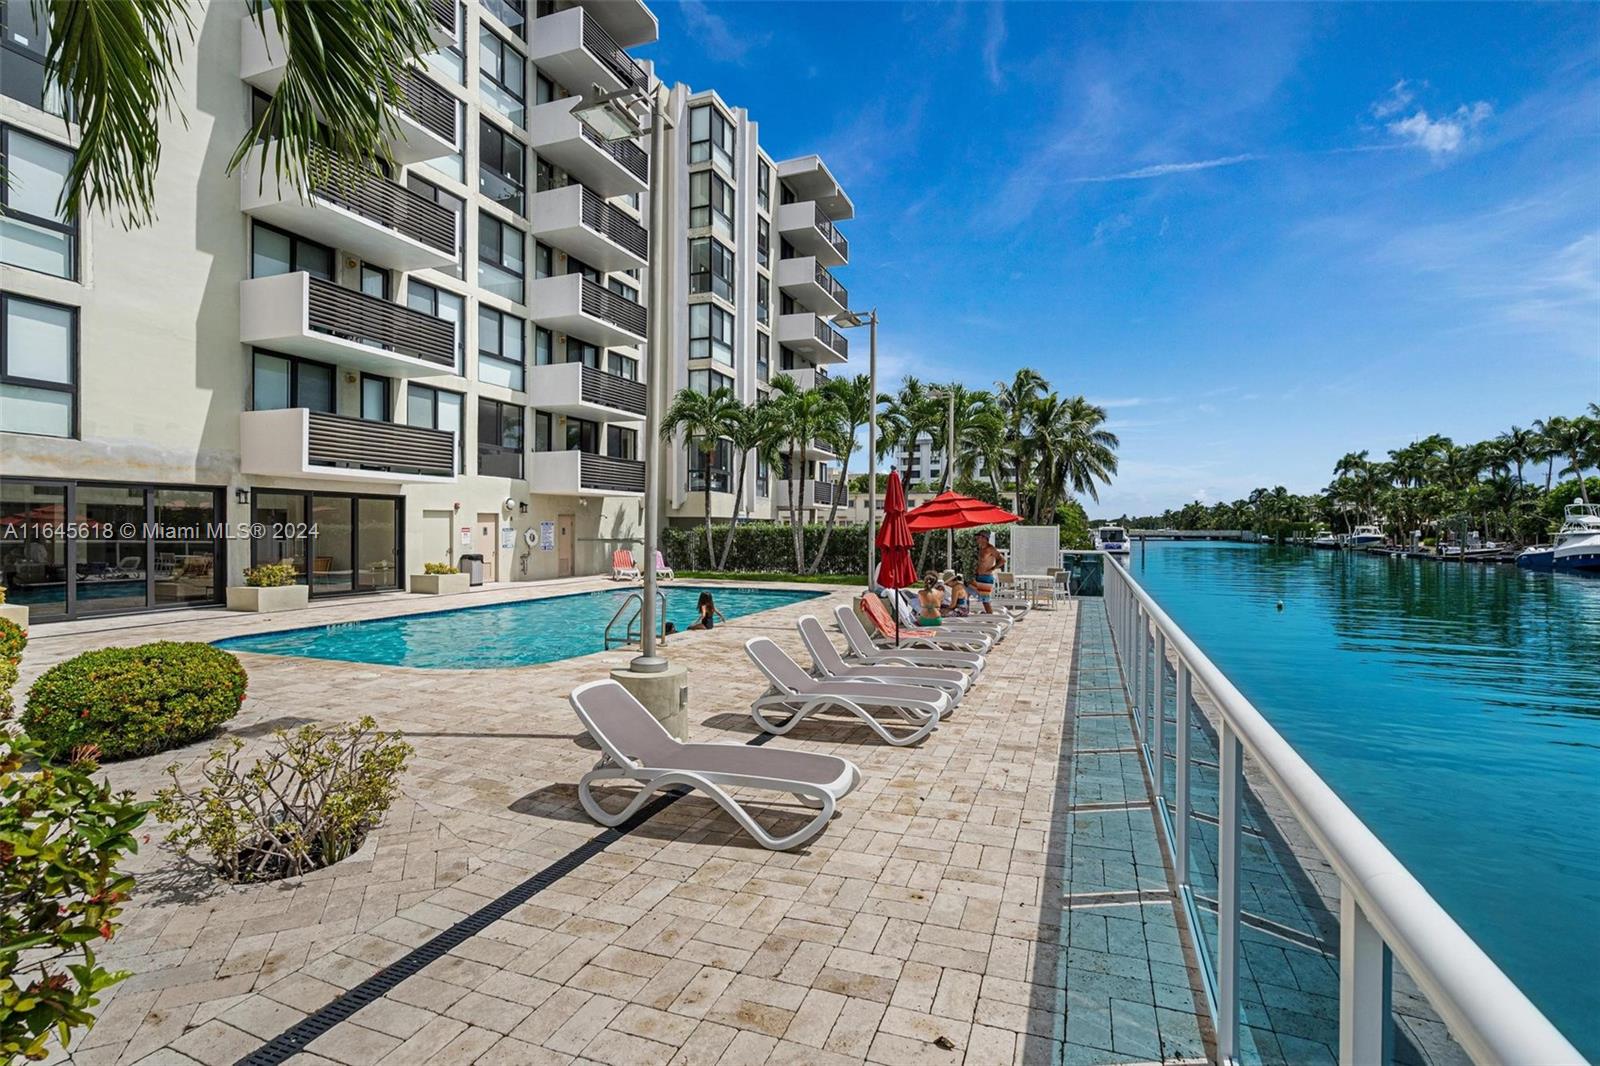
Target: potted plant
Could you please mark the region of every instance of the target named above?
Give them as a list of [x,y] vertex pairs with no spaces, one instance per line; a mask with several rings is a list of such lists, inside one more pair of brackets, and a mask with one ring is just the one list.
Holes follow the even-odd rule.
[[410,592],[435,595],[462,594],[469,592],[469,575],[461,572],[454,566],[444,563],[429,562],[424,564],[424,574],[412,575],[410,579]]
[[309,585],[296,583],[296,568],[289,562],[260,564],[245,572],[245,586],[228,586],[227,591],[227,607],[231,610],[253,612],[276,612],[302,609],[308,606]]
[[6,587],[0,584],[0,618],[13,623],[25,630],[28,624],[29,610],[26,605],[13,605],[6,602]]

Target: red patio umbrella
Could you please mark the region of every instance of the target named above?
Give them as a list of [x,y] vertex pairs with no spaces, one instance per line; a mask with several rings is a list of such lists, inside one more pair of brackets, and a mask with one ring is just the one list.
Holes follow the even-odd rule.
[[954,529],[1020,522],[1020,517],[995,505],[950,491],[946,491],[906,514],[907,527],[914,534],[933,530]]
[[[880,561],[876,576],[879,586],[896,590],[916,585],[917,577],[910,555],[912,535],[907,526],[904,491],[898,471],[891,470],[885,494],[882,523],[877,531],[876,544],[880,551]],[[898,644],[899,610],[891,611],[896,620],[896,644]]]

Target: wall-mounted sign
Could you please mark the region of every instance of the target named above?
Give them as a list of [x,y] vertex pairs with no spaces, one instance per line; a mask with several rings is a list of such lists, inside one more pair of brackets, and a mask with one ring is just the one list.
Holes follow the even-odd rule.
[[555,523],[551,521],[542,521],[540,525],[540,547],[542,551],[553,551],[555,547]]
[[507,550],[514,548],[515,544],[515,528],[509,524],[505,524],[500,527],[500,549]]
[[463,525],[460,529],[460,545],[464,547],[470,547],[472,543],[472,527]]

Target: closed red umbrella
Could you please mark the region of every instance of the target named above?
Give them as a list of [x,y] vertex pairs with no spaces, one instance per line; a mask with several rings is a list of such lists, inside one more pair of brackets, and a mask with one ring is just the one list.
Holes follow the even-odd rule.
[[907,526],[912,534],[934,530],[968,528],[978,526],[1013,523],[1021,521],[1020,517],[995,505],[951,491],[947,491],[911,511],[906,516]]
[[[898,471],[892,470],[889,476],[884,501],[883,518],[876,537],[876,544],[880,551],[880,561],[876,577],[878,585],[895,590],[916,585],[917,575],[911,560],[912,534],[907,525],[904,490]],[[896,623],[896,643],[898,643],[899,610],[892,610]]]

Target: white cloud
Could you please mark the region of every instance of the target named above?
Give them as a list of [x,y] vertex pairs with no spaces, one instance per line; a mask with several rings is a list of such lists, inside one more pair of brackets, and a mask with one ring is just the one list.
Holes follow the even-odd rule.
[[1103,183],[1130,180],[1146,180],[1170,175],[1231,166],[1258,160],[1262,157],[1253,153],[1248,153],[1203,160],[1155,164],[1128,171],[1105,175],[1089,176],[1067,179],[1074,183]]
[[687,26],[711,58],[742,66],[747,61],[752,50],[765,44],[771,39],[771,33],[766,33],[743,39],[735,34],[724,19],[710,10],[703,0],[682,0],[680,11]]
[[1092,238],[1092,244],[1097,246],[1105,243],[1130,228],[1133,220],[1129,214],[1123,212],[1103,219],[1094,228]]
[[1415,94],[1406,78],[1395,83],[1384,97],[1372,104],[1371,109],[1373,116],[1382,119],[1399,113],[1407,108],[1415,98]]
[[998,87],[1003,83],[1003,76],[1000,64],[1000,51],[1006,39],[1007,33],[1004,10],[1004,5],[998,2],[992,2],[988,9],[988,26],[982,54],[987,78],[993,86]]
[[1454,112],[1434,118],[1421,108],[1409,117],[1390,122],[1387,127],[1389,132],[1408,144],[1424,149],[1433,157],[1438,158],[1449,155],[1459,150],[1473,131],[1491,116],[1493,107],[1485,101],[1478,101],[1468,105],[1463,105]]

